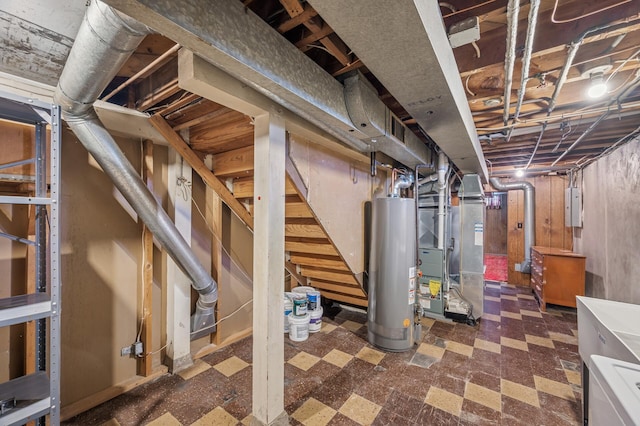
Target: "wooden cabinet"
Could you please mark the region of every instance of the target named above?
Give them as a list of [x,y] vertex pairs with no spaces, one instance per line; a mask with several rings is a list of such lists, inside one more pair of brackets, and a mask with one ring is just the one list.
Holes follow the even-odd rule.
[[531,287],[540,304],[541,310],[546,311],[546,304],[548,303],[571,307],[576,307],[576,295],[584,295],[585,271],[585,256],[562,249],[534,246],[532,248]]

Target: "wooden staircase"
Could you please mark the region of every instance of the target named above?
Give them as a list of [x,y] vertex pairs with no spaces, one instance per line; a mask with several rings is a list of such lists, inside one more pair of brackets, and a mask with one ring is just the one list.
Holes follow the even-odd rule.
[[[253,227],[253,203],[254,187],[253,174],[254,152],[253,148],[254,136],[251,118],[202,98],[189,105],[171,105],[152,118],[152,123],[178,151],[209,186],[216,190],[225,202],[249,227]],[[325,298],[361,306],[367,306],[367,294],[337,249],[331,238],[306,201],[306,189],[293,163],[288,159],[285,192],[285,247],[288,259],[285,266],[292,277],[292,283],[297,281],[299,285],[309,285],[319,289]],[[175,132],[189,128],[189,145]],[[204,165],[203,158],[211,155],[212,172]]]

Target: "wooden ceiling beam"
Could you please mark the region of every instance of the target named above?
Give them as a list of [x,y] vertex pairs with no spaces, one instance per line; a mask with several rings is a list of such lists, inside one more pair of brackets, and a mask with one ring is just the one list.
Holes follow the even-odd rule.
[[332,28],[325,24],[323,28],[321,28],[316,31],[311,30],[310,34],[295,43],[295,46],[299,48],[301,51],[305,52],[311,48],[311,44],[321,39],[326,37],[333,32]]
[[193,103],[195,103],[199,100],[203,100],[201,96],[192,93],[188,93],[183,97],[173,102],[165,108],[160,111],[160,114],[166,119],[170,119],[173,114],[182,109],[188,106]]
[[317,15],[317,11],[308,4],[304,4],[304,11],[301,13],[284,22],[277,27],[277,31],[282,34],[287,32],[309,20]]
[[231,121],[218,126],[209,126],[197,128],[193,128],[190,132],[190,144],[194,150],[201,151],[210,154],[219,154],[229,150],[253,145],[254,139],[254,127],[248,118],[243,117],[235,121]]
[[[626,20],[631,17],[637,18],[640,12],[637,2],[630,3],[611,9],[604,13],[588,16],[569,24],[554,24],[551,20],[551,9],[539,13],[536,39],[534,45],[535,52],[547,54],[553,51],[564,50],[566,45],[575,40],[578,35],[591,28],[620,20]],[[459,71],[464,73],[504,62],[506,46],[505,40],[506,36],[506,26],[489,32],[481,33],[481,38],[477,42],[482,53],[480,58],[476,58],[474,49],[470,44],[454,49],[454,53]],[[584,12],[585,4],[591,2],[574,1],[563,6],[563,14],[574,16],[578,16]],[[526,14],[518,25],[518,40],[524,40],[527,29]]]
[[183,129],[192,127],[205,122],[210,122],[219,117],[228,114],[232,112],[232,110],[226,107],[220,107],[220,108],[204,114],[194,118],[185,122],[180,123],[173,127],[174,131],[179,131]]
[[253,175],[254,163],[254,148],[252,145],[225,152],[213,156],[213,162],[212,167],[214,175],[220,178],[237,177],[247,177]]
[[457,10],[453,12],[446,8],[444,8],[443,18],[446,26],[448,28],[453,24],[474,16],[478,16],[481,22],[492,18],[497,15],[504,14],[509,0],[489,0],[479,3],[476,1],[450,1],[446,3],[452,4]]
[[[300,24],[303,24],[312,33],[295,44],[300,50],[304,52],[310,49],[311,44],[318,41],[322,44],[324,48],[344,66],[350,65],[350,60],[346,46],[337,36],[332,36],[334,32],[331,27],[319,18],[314,18],[317,14],[313,14],[309,9],[313,9],[308,5],[303,6],[299,0],[280,0],[280,2],[285,8],[290,16],[295,22],[289,24],[291,29]],[[278,30],[287,27],[285,22],[278,27]],[[300,17],[305,14],[304,18]]]

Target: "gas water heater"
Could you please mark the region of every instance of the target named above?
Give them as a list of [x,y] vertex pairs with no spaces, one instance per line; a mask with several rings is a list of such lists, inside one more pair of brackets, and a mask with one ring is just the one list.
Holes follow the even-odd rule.
[[409,350],[414,344],[415,301],[416,293],[416,204],[413,198],[388,197],[375,199],[373,203],[372,238],[369,271],[368,340],[371,344],[385,350],[398,352]]

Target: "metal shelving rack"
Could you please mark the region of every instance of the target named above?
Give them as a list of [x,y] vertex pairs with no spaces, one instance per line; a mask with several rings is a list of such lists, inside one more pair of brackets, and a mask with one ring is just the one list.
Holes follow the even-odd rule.
[[[35,332],[36,337],[35,372],[11,380],[0,385],[0,425],[20,425],[35,419],[38,424],[44,424],[45,416],[49,415],[49,424],[58,425],[60,421],[60,265],[59,238],[59,207],[61,120],[58,106],[0,91],[0,119],[31,125],[35,126],[35,158],[0,165],[0,169],[31,163],[35,163],[35,196],[0,196],[0,204],[18,204],[35,205],[36,212],[34,241],[4,233],[0,236],[35,246],[35,269],[36,292],[0,299],[0,328],[30,321],[36,321]],[[47,125],[50,131],[49,175],[47,180]]]

